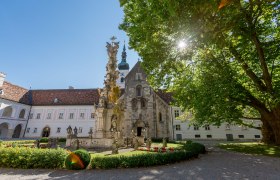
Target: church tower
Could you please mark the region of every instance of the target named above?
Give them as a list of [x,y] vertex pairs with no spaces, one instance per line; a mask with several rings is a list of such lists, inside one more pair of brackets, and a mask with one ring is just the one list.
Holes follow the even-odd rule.
[[122,55],[122,59],[120,63],[118,65],[119,74],[119,78],[117,80],[117,85],[121,88],[125,88],[125,78],[126,76],[129,72],[129,65],[126,61],[126,57],[127,57],[125,45],[124,43]]

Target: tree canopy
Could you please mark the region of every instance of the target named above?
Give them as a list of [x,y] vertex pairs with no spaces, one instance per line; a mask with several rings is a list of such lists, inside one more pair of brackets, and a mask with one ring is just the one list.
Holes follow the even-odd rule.
[[[262,130],[265,142],[280,144],[280,37],[280,29],[279,25],[280,19],[280,0],[147,0],[120,0],[125,16],[120,28],[126,32],[130,38],[129,45],[139,53],[143,60],[142,64],[149,76],[151,84],[156,87],[164,87],[173,92],[178,105],[193,112],[195,120],[202,124],[220,124],[221,122],[242,123],[241,118],[260,118],[264,124]],[[177,45],[181,41],[181,48]]]

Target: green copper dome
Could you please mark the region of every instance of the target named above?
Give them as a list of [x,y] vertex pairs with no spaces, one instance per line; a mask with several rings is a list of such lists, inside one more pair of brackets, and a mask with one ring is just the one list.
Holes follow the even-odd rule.
[[122,60],[118,65],[118,69],[121,70],[129,70],[129,65],[126,61],[126,57],[127,57],[126,53],[126,49],[124,44],[122,55]]

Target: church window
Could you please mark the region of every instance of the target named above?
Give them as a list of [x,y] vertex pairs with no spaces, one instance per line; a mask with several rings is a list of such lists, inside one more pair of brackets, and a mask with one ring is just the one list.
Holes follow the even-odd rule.
[[40,119],[41,114],[39,113],[37,113],[36,119]]
[[238,135],[239,138],[244,138],[244,135]]
[[34,129],[33,133],[37,133],[37,128],[34,128]]
[[94,113],[91,113],[91,117],[93,120],[94,116]]
[[9,107],[4,108],[4,111],[2,115],[4,117],[11,117],[12,116],[12,112],[13,110],[11,106],[7,106]]
[[25,109],[23,109],[20,111],[19,118],[22,118],[23,119],[25,115]]
[[142,73],[136,73],[136,78],[134,79],[138,80],[142,80]]
[[82,127],[79,127],[79,129],[78,133],[82,133],[82,129],[83,131]]
[[175,119],[177,117],[179,117],[179,110],[174,110]]
[[136,110],[137,108],[137,99],[136,98],[132,99],[132,103],[131,101],[132,105],[132,109]]
[[143,97],[141,100],[141,108],[146,108],[146,101]]
[[139,84],[136,88],[136,96],[140,97],[141,95],[142,97],[142,88]]
[[160,111],[159,114],[159,122],[162,122],[163,121],[162,117],[162,113]]
[[84,118],[84,113],[80,113],[80,118],[84,119],[82,118]]
[[124,81],[124,77],[121,78],[121,83],[125,82]]
[[175,128],[175,129],[180,131],[181,129],[180,125],[176,125]]
[[61,129],[59,126],[57,129],[57,133],[60,133]]
[[33,119],[33,113],[30,113],[29,118],[29,119]]
[[199,126],[198,125],[194,125],[194,129],[195,131],[199,130]]

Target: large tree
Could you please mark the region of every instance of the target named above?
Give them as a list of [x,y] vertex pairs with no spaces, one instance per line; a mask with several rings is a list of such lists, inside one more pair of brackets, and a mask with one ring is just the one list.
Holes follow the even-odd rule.
[[[143,66],[150,75],[150,81],[154,86],[167,88],[172,91],[179,105],[193,112],[196,122],[218,124],[225,122],[242,124],[241,118],[254,119],[260,119],[262,123],[263,142],[280,145],[280,38],[280,11],[279,0],[119,0],[124,10],[125,16],[120,28],[126,32],[130,38],[130,46],[137,51],[143,60]],[[178,48],[178,42],[184,48]]]

